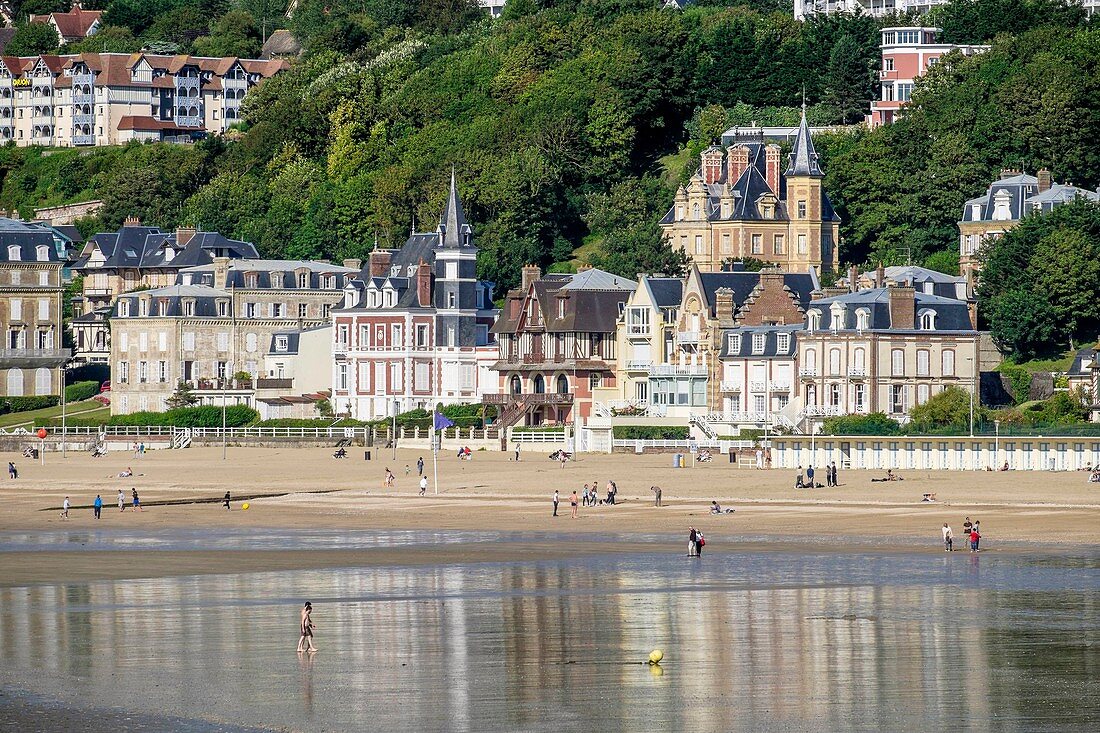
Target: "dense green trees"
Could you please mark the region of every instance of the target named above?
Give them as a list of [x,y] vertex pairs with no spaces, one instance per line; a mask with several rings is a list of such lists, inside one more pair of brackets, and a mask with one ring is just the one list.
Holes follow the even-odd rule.
[[5,48],[5,53],[14,56],[25,56],[51,52],[59,46],[59,37],[53,26],[43,23],[25,23],[17,26],[14,34]]

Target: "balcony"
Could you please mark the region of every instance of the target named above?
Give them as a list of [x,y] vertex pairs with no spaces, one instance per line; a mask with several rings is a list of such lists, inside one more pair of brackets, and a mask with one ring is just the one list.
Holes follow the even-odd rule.
[[73,135],[73,144],[77,146],[81,146],[85,145],[90,146],[95,145],[96,139],[94,135]]
[[846,413],[840,406],[816,405],[809,405],[803,410],[803,414],[807,417],[823,417],[840,416]]
[[483,395],[482,402],[486,404],[493,404],[502,405],[522,400],[529,405],[547,404],[556,405],[572,404],[574,400],[574,395],[570,393],[534,393],[512,394],[491,394]]
[[635,323],[626,325],[628,338],[648,337],[651,333],[651,326],[647,323]]
[[801,379],[813,379],[818,377],[820,372],[815,368],[800,368],[799,375]]
[[750,381],[749,386],[750,391],[755,392],[761,392],[765,391],[766,387],[766,382],[762,381]]
[[706,376],[709,368],[705,365],[684,365],[662,364],[656,364],[651,367],[650,372],[651,376]]
[[651,361],[638,361],[632,360],[626,362],[625,366],[627,372],[649,372],[653,366]]
[[851,379],[864,379],[868,376],[866,368],[860,367],[854,367],[848,369],[848,377]]
[[720,383],[720,391],[724,393],[740,393],[742,388],[741,383],[739,382],[724,381]]
[[71,349],[43,348],[2,348],[0,352],[0,367],[4,368],[19,367],[25,367],[30,368],[48,366],[57,366],[71,359]]
[[677,343],[682,344],[699,344],[701,335],[699,331],[682,331],[677,333],[676,336]]
[[790,382],[782,382],[772,381],[769,385],[769,390],[773,392],[789,392],[791,388]]

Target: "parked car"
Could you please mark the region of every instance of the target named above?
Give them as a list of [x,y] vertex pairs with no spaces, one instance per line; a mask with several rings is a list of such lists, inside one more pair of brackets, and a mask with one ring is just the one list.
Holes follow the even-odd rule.
[[107,380],[102,383],[100,388],[100,392],[103,393],[111,391],[111,381]]

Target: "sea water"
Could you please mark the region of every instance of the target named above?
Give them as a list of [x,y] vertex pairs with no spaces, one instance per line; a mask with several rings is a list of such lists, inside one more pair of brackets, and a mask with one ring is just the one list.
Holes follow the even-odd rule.
[[[502,562],[193,576],[0,588],[0,722],[33,731],[77,719],[80,730],[130,730],[475,731],[781,731],[1100,730],[1100,554],[1090,549],[1053,555],[1022,551],[996,553],[798,549],[712,552],[700,560],[661,552],[507,563],[508,538],[500,538]],[[299,608],[306,599],[313,602],[317,654],[296,654]],[[387,536],[395,542],[493,542],[493,537],[413,533]],[[239,546],[279,544],[269,535],[241,536]],[[342,546],[327,534],[304,541],[306,547]],[[654,648],[665,652],[659,668],[642,664]],[[179,538],[150,551],[185,551]],[[298,549],[299,536],[279,535],[283,547]],[[357,535],[355,547],[386,546]],[[9,548],[28,541],[8,536]],[[117,545],[100,537],[91,546]]]

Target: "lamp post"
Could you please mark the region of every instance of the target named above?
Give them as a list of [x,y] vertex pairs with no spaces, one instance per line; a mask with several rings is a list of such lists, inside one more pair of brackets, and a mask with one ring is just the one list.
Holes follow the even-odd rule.
[[224,371],[222,377],[222,424],[221,428],[222,448],[222,459],[226,461],[227,455],[227,438],[226,434],[227,430],[227,388],[230,366],[230,362],[224,362]]
[[392,419],[391,446],[392,444],[392,457],[395,462],[397,458],[397,440],[396,419],[399,407],[399,401],[394,399],[392,407],[393,416]]
[[66,419],[66,404],[65,381],[65,368],[63,364],[59,369],[60,396],[61,408],[62,430],[61,449],[63,458],[67,458],[66,445],[66,436],[67,432]]
[[995,447],[994,470],[999,464],[999,420],[994,420],[995,430]]
[[[970,437],[974,437],[974,413],[975,393],[978,388],[978,383],[974,376],[973,368],[971,371],[972,377],[972,381],[970,393],[969,410],[969,433]],[[973,363],[974,361],[973,357],[968,357],[966,361]]]

